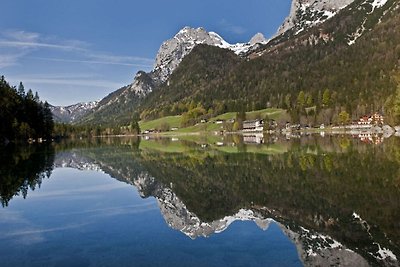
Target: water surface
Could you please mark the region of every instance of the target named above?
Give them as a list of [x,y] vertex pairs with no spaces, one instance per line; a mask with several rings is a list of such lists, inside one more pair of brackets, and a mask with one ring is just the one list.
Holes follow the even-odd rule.
[[312,136],[290,139],[271,137],[184,137],[156,140],[120,139],[100,139],[21,148],[9,147],[1,151],[1,176],[0,191],[3,207],[0,211],[0,252],[1,266],[298,266],[335,265],[339,266],[398,265],[400,238],[400,166],[399,140],[393,137],[382,142],[367,142],[347,137],[318,137]]

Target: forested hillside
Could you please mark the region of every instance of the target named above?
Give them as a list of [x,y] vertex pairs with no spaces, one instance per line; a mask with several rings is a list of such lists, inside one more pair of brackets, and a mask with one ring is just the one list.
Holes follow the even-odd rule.
[[[300,120],[301,115],[311,117],[312,122],[332,123],[341,111],[349,113],[353,118],[376,111],[392,114],[393,107],[391,98],[395,95],[397,84],[395,77],[399,75],[400,53],[400,16],[396,1],[387,1],[385,9],[372,12],[371,5],[361,1],[356,1],[331,20],[296,37],[282,43],[275,41],[259,50],[244,61],[231,52],[219,48],[202,45],[193,50],[191,54],[186,57],[167,83],[150,94],[138,109],[143,119],[180,114],[199,107],[211,114],[229,111],[252,110],[268,107],[288,108],[294,120]],[[359,32],[361,37],[355,34]]]
[[18,88],[10,86],[5,79],[3,75],[0,79],[0,144],[7,141],[25,141],[31,138],[33,139],[42,138],[46,139],[51,137],[54,125],[51,111],[48,102],[41,102],[37,93],[34,95],[31,89],[26,92],[22,83],[19,84]]

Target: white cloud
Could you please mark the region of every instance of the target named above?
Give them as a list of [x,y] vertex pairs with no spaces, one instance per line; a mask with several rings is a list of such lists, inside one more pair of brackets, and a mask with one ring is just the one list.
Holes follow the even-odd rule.
[[23,42],[33,42],[37,40],[38,40],[40,34],[36,33],[21,31],[6,31],[3,35],[5,38]]
[[154,59],[145,58],[141,57],[123,56],[112,55],[97,53],[92,53],[87,56],[96,60],[113,63],[121,63],[126,62],[124,63],[131,62],[136,62],[146,64],[152,64],[154,63]]
[[76,63],[89,64],[94,64],[113,65],[128,66],[142,68],[151,68],[153,64],[147,63],[131,63],[126,59],[121,58],[120,60],[116,59],[110,60],[102,60],[104,61],[98,60],[81,60],[71,59],[55,58],[35,57],[31,57],[29,58],[40,60],[54,62]]
[[94,64],[117,65],[143,68],[147,69],[152,67],[154,60],[148,58],[129,56],[115,55],[106,53],[99,51],[93,51],[88,43],[78,40],[65,40],[52,36],[43,36],[38,33],[22,31],[6,31],[0,35],[0,68],[4,68],[9,66],[16,65],[20,60],[36,51],[43,50],[56,50],[69,53],[74,58],[34,57],[30,59],[44,60],[56,62],[65,62],[81,64]]
[[248,30],[241,26],[235,25],[229,22],[225,19],[223,19],[219,21],[220,28],[221,27],[226,31],[239,35],[241,35],[247,32],[247,31]]
[[81,196],[86,194],[91,193],[109,192],[114,190],[123,189],[128,187],[128,185],[123,183],[115,183],[113,184],[102,184],[93,186],[89,186],[81,188],[64,189],[60,190],[54,190],[50,192],[46,193],[47,192],[42,192],[39,194],[31,195],[29,199],[38,198],[61,197],[69,197],[72,195],[77,194]]
[[121,87],[121,84],[119,83],[106,80],[94,79],[87,79],[61,78],[63,77],[57,78],[47,78],[39,77],[35,78],[19,77],[19,80],[21,80],[25,83],[36,85],[45,85],[43,84],[52,85],[65,85],[70,86],[91,87],[104,88],[108,89],[117,88]]
[[70,51],[85,51],[85,43],[80,41],[74,40],[59,40],[53,37],[43,37],[38,33],[22,31],[11,31],[9,30],[0,35],[0,48],[16,49],[20,50],[21,49],[39,49],[43,48]]
[[70,51],[76,50],[79,51],[86,51],[83,49],[78,47],[67,45],[53,44],[37,42],[16,41],[14,41],[0,40],[0,47],[18,48],[27,49],[31,48],[35,49],[42,48],[47,48],[63,50]]
[[20,59],[26,55],[26,53],[20,52],[22,53],[18,53],[2,54],[0,52],[0,69],[3,68],[12,66],[16,64]]
[[20,236],[33,235],[46,233],[51,232],[55,232],[67,230],[72,229],[78,229],[84,226],[89,225],[89,223],[81,223],[77,224],[70,224],[62,226],[50,228],[43,229],[39,228],[30,228],[13,231],[6,233],[2,236],[0,236],[0,238],[4,238],[3,239],[11,237]]

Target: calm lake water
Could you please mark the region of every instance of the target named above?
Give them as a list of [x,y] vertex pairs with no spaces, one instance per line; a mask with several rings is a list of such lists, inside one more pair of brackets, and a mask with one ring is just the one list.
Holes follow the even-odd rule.
[[275,266],[399,266],[400,247],[400,138],[394,137],[383,139],[379,137],[356,138],[349,136],[307,136],[291,138],[264,136],[218,136],[198,137],[186,136],[176,138],[153,140],[121,138],[71,141],[58,144],[1,148],[0,153],[0,201],[0,266]]

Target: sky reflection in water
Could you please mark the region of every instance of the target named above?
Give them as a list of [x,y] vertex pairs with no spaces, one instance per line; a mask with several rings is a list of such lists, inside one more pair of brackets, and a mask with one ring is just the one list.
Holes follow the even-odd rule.
[[92,171],[81,171],[69,168],[55,169],[50,178],[43,181],[41,187],[29,193],[28,198],[16,197],[10,202],[9,206],[0,210],[0,252],[1,266],[189,266],[302,266],[295,247],[276,224],[272,224],[267,231],[263,231],[252,222],[235,222],[223,233],[213,235],[207,238],[200,238],[193,240],[181,233],[168,227],[160,212],[156,199],[150,198],[142,199],[134,186],[112,179],[108,174]]

